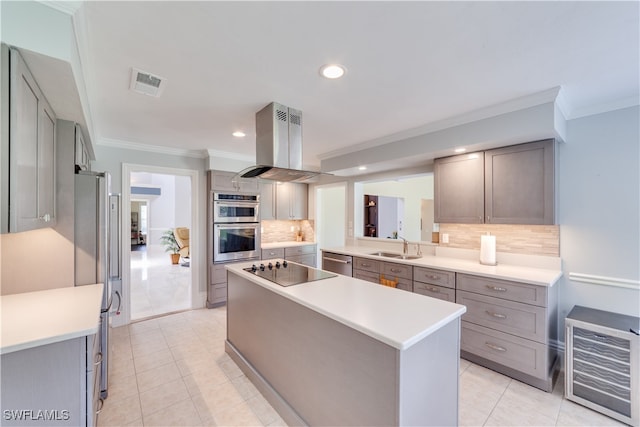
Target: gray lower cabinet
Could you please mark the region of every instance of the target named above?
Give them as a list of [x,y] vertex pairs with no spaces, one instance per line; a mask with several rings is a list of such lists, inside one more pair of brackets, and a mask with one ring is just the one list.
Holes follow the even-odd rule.
[[74,426],[96,426],[98,414],[102,404],[100,397],[100,365],[99,340],[96,335],[81,337],[9,353],[1,355],[2,373],[2,393],[1,406],[4,426],[21,425]]
[[455,302],[455,272],[446,271],[422,267],[414,267],[413,274],[413,292],[451,302]]
[[413,267],[410,265],[386,262],[382,262],[380,268],[381,279],[384,275],[385,280],[392,280],[397,282],[396,288],[411,292],[413,291]]
[[207,303],[207,307],[210,308],[221,306],[225,304],[227,300],[227,273],[225,268],[225,264],[210,264],[210,282],[208,288]]
[[261,259],[264,260],[280,258],[284,258],[285,256],[285,252],[284,248],[275,248],[271,249],[262,249],[261,252]]
[[413,279],[413,267],[409,265],[379,261],[363,258],[353,257],[353,277],[379,284],[381,283],[381,278],[389,280],[397,281],[396,288],[411,292],[413,289],[412,277]]
[[316,268],[316,254],[317,244],[309,244],[307,245],[299,245],[290,247],[286,247],[267,249],[262,249],[261,254],[261,259],[264,260],[280,258],[295,262],[312,267]]
[[295,262],[315,268],[316,268],[317,264],[316,253],[317,246],[315,244],[306,245],[289,247],[284,248],[284,259]]
[[374,260],[363,258],[353,257],[353,277],[364,280],[369,281],[373,283],[380,284],[380,277],[379,275],[381,262]]
[[456,279],[456,303],[467,306],[467,311],[462,318],[461,357],[505,374],[546,391],[552,391],[557,358],[556,349],[550,345],[557,337],[557,287],[547,287],[458,273]]

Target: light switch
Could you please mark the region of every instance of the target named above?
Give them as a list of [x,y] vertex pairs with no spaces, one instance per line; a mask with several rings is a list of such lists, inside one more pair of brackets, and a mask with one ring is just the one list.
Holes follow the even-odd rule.
[[445,244],[448,244],[449,242],[449,237],[448,233],[442,233],[441,238],[441,242]]

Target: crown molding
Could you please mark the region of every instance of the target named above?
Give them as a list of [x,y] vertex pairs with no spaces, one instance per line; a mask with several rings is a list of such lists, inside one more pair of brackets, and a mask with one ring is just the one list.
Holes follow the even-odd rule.
[[484,119],[556,101],[562,87],[558,86],[550,89],[489,106],[456,116],[434,122],[421,126],[375,139],[352,145],[341,149],[319,154],[317,157],[322,160],[344,155],[390,143],[462,125]]
[[564,114],[568,121],[569,120],[613,111],[640,105],[640,97],[636,95],[631,97],[623,98],[608,102],[590,106],[578,108],[568,111],[569,114]]
[[50,0],[37,0],[37,2],[68,15],[73,16],[78,9],[82,6],[82,1],[62,1],[54,0],[56,1]]
[[247,155],[240,153],[230,152],[214,149],[207,149],[206,152],[208,157],[213,157],[231,159],[235,160],[251,162],[255,163],[255,155]]
[[148,152],[194,158],[207,158],[207,151],[203,150],[192,150],[161,146],[150,145],[115,139],[107,138],[99,138],[97,144],[98,145],[107,147],[141,151]]

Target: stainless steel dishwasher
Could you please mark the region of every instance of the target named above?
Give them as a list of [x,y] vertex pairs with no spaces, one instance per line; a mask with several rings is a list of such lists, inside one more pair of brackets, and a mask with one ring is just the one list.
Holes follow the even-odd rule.
[[328,252],[323,251],[322,260],[322,268],[323,270],[332,272],[347,276],[352,277],[352,268],[353,264],[351,256]]

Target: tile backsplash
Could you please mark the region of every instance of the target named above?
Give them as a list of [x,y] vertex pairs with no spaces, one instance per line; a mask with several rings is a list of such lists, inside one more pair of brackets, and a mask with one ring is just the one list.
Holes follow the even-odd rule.
[[263,243],[271,243],[296,241],[296,237],[299,229],[302,233],[302,241],[315,242],[314,220],[263,220],[261,223],[262,228],[261,241]]
[[[508,225],[486,224],[440,224],[440,246],[480,250],[480,236],[488,232],[496,237],[496,252],[502,252],[533,255],[560,256],[559,226],[555,225]],[[442,243],[442,236],[445,232],[449,235],[449,244]]]

